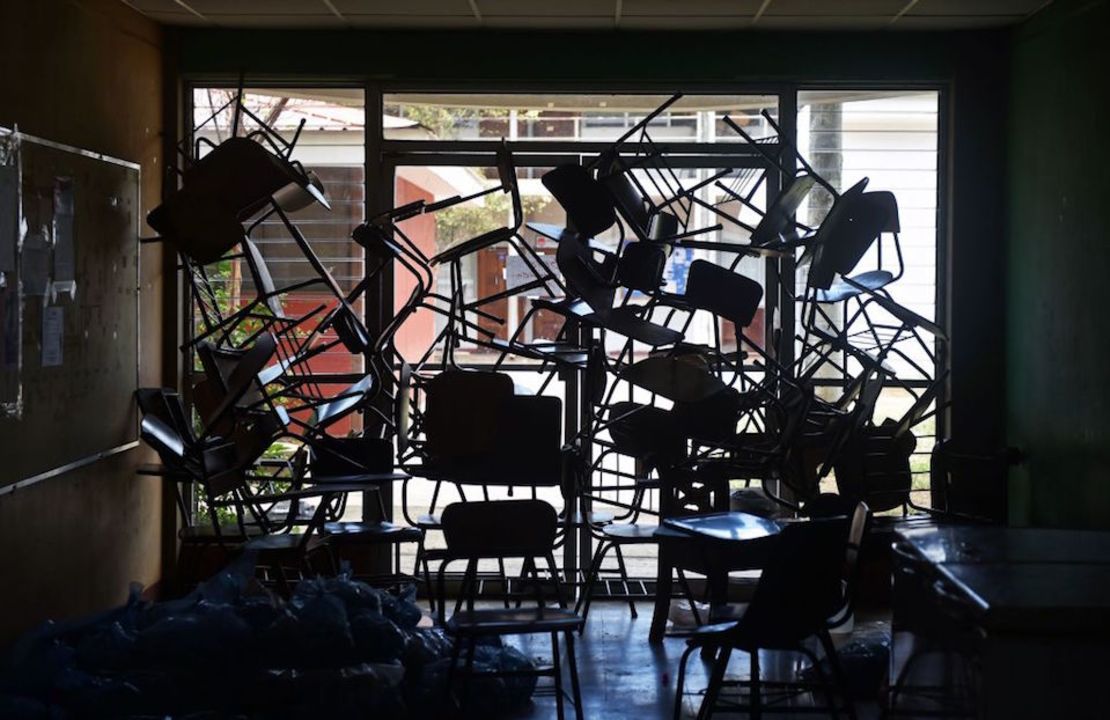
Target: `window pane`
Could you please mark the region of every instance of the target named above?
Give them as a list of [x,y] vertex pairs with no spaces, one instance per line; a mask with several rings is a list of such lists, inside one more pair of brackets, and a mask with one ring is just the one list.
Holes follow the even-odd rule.
[[[938,149],[938,93],[934,91],[808,91],[799,93],[798,148],[818,172],[842,191],[864,178],[869,178],[868,191],[888,190],[897,198],[900,227],[899,239],[904,275],[886,288],[897,302],[929,320],[936,320]],[[892,356],[889,361],[901,378],[918,379],[933,377],[935,371],[924,349],[910,342],[900,344],[907,357]],[[856,273],[881,267],[897,273],[899,262],[894,243],[885,235],[881,247],[877,242],[857,266]],[[799,220],[816,228],[831,205],[831,195],[818,185],[799,211]],[[804,290],[806,279],[804,270],[797,278],[799,292]],[[876,309],[874,319],[891,321]],[[924,378],[919,368],[929,371]]]
[[[363,220],[364,207],[364,101],[361,89],[297,89],[246,89],[243,105],[255,118],[245,113],[240,118],[240,136],[260,127],[256,119],[264,120],[287,140],[297,139],[292,158],[320,176],[332,210],[314,203],[289,215],[345,293],[353,290],[363,276],[362,249],[350,240],[351,230]],[[271,217],[251,232],[250,238],[258,245],[278,289],[318,277],[278,217]],[[230,103],[236,91],[222,88],[198,88],[193,91],[194,117],[199,136],[217,144],[229,137],[234,119]],[[256,292],[244,262],[235,259],[212,269],[211,278],[219,296],[234,308],[251,301]],[[318,284],[284,295],[285,312],[293,317],[335,303],[334,295]],[[346,373],[362,371],[362,357],[349,354],[340,345],[309,361],[313,372]],[[360,314],[363,310],[361,297],[354,307]]]
[[[384,99],[384,138],[392,140],[479,140],[614,141],[667,100],[670,95],[562,94],[387,94]],[[778,97],[769,95],[685,95],[653,121],[650,127],[654,139],[687,142],[736,142],[742,139],[722,121],[727,114],[754,136],[763,137],[775,134],[759,115],[765,109],[776,117]]]

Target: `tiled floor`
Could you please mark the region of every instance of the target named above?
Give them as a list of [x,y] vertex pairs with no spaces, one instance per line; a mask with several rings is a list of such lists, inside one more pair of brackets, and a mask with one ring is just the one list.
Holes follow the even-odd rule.
[[[632,621],[626,603],[597,602],[591,610],[585,634],[576,644],[585,715],[587,720],[672,718],[675,697],[675,676],[679,658],[685,646],[680,638],[667,638],[661,646],[649,645],[647,638],[651,617],[651,605],[641,604],[639,618]],[[540,720],[556,717],[554,696],[550,693],[540,693],[535,696],[530,707],[514,718]],[[547,636],[513,638],[511,642],[529,655],[550,663],[550,642]],[[685,686],[688,693],[696,693],[706,686],[706,666],[694,655],[689,662]],[[778,678],[794,656],[781,653],[766,653],[761,656],[765,679]],[[728,677],[746,677],[749,668],[747,657],[742,653],[734,653]],[[683,717],[695,717],[701,695],[692,694],[685,697]],[[864,704],[857,707],[860,720],[868,720],[877,717],[876,706]],[[568,704],[565,717],[574,718],[573,708]],[[775,717],[793,717],[789,714],[775,714]],[[725,717],[744,717],[733,713]]]

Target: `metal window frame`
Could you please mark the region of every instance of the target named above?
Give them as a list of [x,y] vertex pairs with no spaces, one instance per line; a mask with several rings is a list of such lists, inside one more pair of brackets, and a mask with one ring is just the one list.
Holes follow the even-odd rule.
[[[433,82],[385,81],[366,75],[317,77],[277,75],[251,76],[250,87],[320,88],[339,87],[362,89],[364,104],[364,218],[388,209],[393,201],[395,173],[397,167],[436,164],[488,164],[499,144],[496,140],[388,140],[384,137],[383,110],[386,95],[410,93],[457,93],[490,94],[533,93],[670,95],[678,84],[686,94],[756,95],[777,97],[777,120],[791,143],[797,140],[798,93],[813,90],[925,90],[938,92],[937,145],[937,191],[935,315],[944,328],[948,324],[951,232],[949,225],[949,180],[950,84],[931,82],[779,82],[707,83],[694,81],[679,83],[641,82]],[[522,166],[594,154],[608,147],[606,142],[562,140],[515,140],[508,143]],[[666,142],[666,146],[678,155],[671,162],[677,167],[720,167],[726,158],[754,162],[758,153],[730,143]],[[777,282],[777,271],[791,277],[796,270],[793,258],[767,259],[766,313],[781,312],[779,326],[793,329],[796,309]],[[392,316],[393,273],[386,272],[367,290],[364,319],[371,332],[382,329]],[[181,109],[184,127],[191,127],[193,90],[200,87],[236,87],[239,79],[233,74],[183,75]],[[192,303],[188,283],[180,282],[183,332],[186,343],[192,338]],[[585,568],[589,561],[589,533],[584,530],[579,552],[569,542],[566,559]],[[790,341],[775,349],[787,363],[793,359],[794,345],[791,330]],[[949,421],[947,413],[937,413],[937,437],[945,437]],[[354,380],[350,375],[319,374],[319,381]],[[772,172],[769,176],[768,193],[781,187],[782,179]],[[937,355],[939,372],[948,368],[949,352]],[[766,323],[766,347],[772,347],[773,322]],[[181,367],[186,379],[193,373],[191,361]],[[942,400],[950,397],[949,381],[942,390]],[[535,366],[525,365],[506,369],[532,370]],[[834,386],[840,383],[832,380],[817,384]],[[909,381],[910,386],[924,385],[926,381]],[[182,390],[188,402],[188,383]],[[578,407],[567,411],[577,415]]]

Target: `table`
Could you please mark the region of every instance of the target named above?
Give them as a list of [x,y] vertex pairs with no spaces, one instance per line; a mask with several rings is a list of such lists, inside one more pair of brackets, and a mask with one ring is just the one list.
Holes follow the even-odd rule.
[[774,536],[781,530],[782,525],[776,521],[741,512],[723,512],[664,520],[655,533],[659,546],[659,555],[654,609],[649,639],[652,643],[660,643],[664,636],[673,587],[673,569],[677,567],[706,575],[709,584],[711,603],[724,603],[727,592],[727,573],[731,571],[756,569],[761,567]]
[[[1105,681],[1105,670],[1110,657],[1110,533],[1102,532],[974,526],[946,526],[898,531],[898,550],[933,578],[929,591],[959,600],[983,639],[976,646],[979,672],[978,714],[985,718],[1084,717],[1102,716],[1094,695]],[[895,629],[914,625],[900,620],[896,606]]]

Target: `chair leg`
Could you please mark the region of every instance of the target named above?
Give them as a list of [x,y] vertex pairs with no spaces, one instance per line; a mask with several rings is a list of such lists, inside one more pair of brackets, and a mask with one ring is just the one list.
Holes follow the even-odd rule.
[[749,715],[752,720],[759,720],[762,715],[762,699],[761,676],[759,657],[759,651],[756,647],[750,654],[750,682]]
[[558,632],[551,632],[552,649],[553,675],[554,679],[557,714],[558,720],[564,720],[564,704],[560,652],[558,638]]
[[600,542],[595,551],[590,565],[587,571],[584,584],[582,590],[575,607],[575,613],[582,614],[583,609],[587,609],[592,593],[592,589],[597,576],[600,563],[600,558],[603,556],[604,542]]
[[510,609],[509,590],[509,581],[505,569],[504,558],[498,558],[498,565],[503,597],[504,609]]
[[676,570],[681,588],[690,605],[695,624],[699,627],[702,623],[695,599],[683,569],[676,568]]
[[[837,656],[836,649],[828,632],[823,631],[818,634],[819,639],[827,657],[832,671],[834,687],[844,700],[846,712],[850,720],[856,720],[855,706],[850,694],[844,673]],[[835,699],[831,699],[831,704],[835,709]]]
[[566,631],[565,637],[568,667],[570,675],[573,702],[575,706],[576,720],[583,720],[583,711],[575,650],[575,645],[572,631]]
[[[522,607],[523,601],[523,595],[524,589],[529,581],[528,576],[530,571],[534,572],[534,558],[525,558],[522,564],[520,577],[521,581],[520,594],[516,600],[516,608]],[[534,576],[531,582],[535,582]]]
[[[626,594],[630,594],[628,585],[629,581],[628,574],[620,545],[614,545],[616,556],[621,577],[622,586]],[[638,616],[635,601],[629,596],[628,601],[631,618],[635,620]]]
[[686,666],[690,655],[697,649],[696,645],[690,644],[681,655],[676,678],[676,693],[673,720],[680,720],[681,716],[683,700],[683,694]]
[[435,589],[433,585],[430,571],[430,567],[425,554],[425,536],[423,533],[418,545],[414,563],[414,577],[420,577],[422,574],[429,605],[429,611],[434,617],[436,610]]
[[722,647],[713,668],[703,701],[698,714],[698,720],[706,720],[712,715],[720,694],[731,653],[731,647]]
[[595,584],[600,573],[600,568],[605,556],[614,544],[604,542],[599,544],[598,550],[595,556],[595,561],[591,567],[590,577],[587,581],[586,591],[583,597],[582,612],[583,625],[580,629],[580,633],[584,632],[585,624],[592,600],[593,592],[593,585]]

